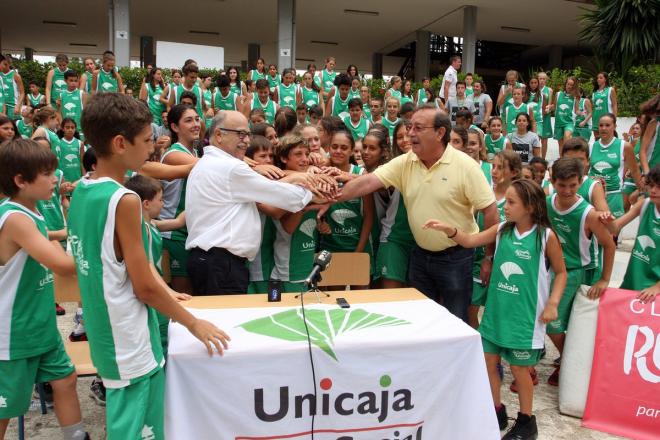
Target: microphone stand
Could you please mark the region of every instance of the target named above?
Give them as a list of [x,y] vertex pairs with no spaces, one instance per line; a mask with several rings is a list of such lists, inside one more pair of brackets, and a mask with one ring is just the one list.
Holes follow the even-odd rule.
[[297,299],[304,295],[304,293],[314,293],[316,297],[319,304],[322,302],[320,296],[321,294],[328,298],[331,296],[329,293],[321,291],[318,287],[318,282],[322,280],[320,273],[318,276],[308,282],[306,280],[305,283],[307,286],[308,290],[297,295],[294,297]]

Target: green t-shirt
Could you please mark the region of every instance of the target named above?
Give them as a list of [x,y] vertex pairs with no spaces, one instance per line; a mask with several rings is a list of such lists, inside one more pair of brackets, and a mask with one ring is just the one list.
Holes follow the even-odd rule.
[[265,104],[261,103],[257,94],[255,93],[251,102],[251,110],[256,109],[260,109],[264,111],[265,117],[267,123],[272,125],[275,117],[275,113],[277,109],[275,103],[269,98]]
[[621,191],[622,187],[625,167],[624,162],[624,142],[620,139],[614,137],[608,145],[603,145],[601,140],[594,142],[590,148],[590,165],[589,175],[603,178],[606,184],[606,188],[607,193],[612,193]]
[[593,108],[592,109],[592,119],[591,123],[593,127],[598,127],[598,122],[602,116],[608,113],[612,113],[612,103],[611,96],[612,88],[608,86],[601,90],[594,90],[591,100]]
[[83,107],[83,91],[79,89],[74,89],[73,91],[65,90],[61,92],[60,99],[60,112],[63,118],[70,118],[75,121],[77,130],[81,131],[81,118]]
[[586,235],[585,228],[586,220],[589,213],[593,208],[584,198],[578,197],[575,203],[569,208],[563,211],[558,210],[556,199],[557,195],[554,194],[547,197],[548,216],[555,232],[561,244],[565,263],[568,270],[587,267],[591,262],[592,254],[591,256],[592,244],[591,237]]
[[63,71],[57,67],[53,68],[54,74],[52,78],[51,91],[51,105],[56,108],[56,101],[60,96],[61,92],[67,89],[67,85],[64,79],[64,74],[68,68]]
[[323,69],[321,73],[321,86],[323,91],[327,93],[328,92],[332,89],[334,85],[334,81],[337,75],[337,71],[329,72],[325,69]]
[[214,108],[220,110],[237,110],[237,96],[234,92],[230,91],[227,96],[223,96],[219,88],[216,88],[214,95],[214,101],[213,99]]
[[[4,304],[0,309],[0,324],[3,329],[0,341],[0,361],[16,360],[40,355],[56,348],[62,343],[53,309],[54,300],[53,276],[52,272],[29,255],[22,247],[6,262],[0,271],[1,296]],[[47,238],[47,229],[45,220],[42,216],[15,202],[5,200],[0,205],[0,231],[10,215],[24,215],[33,221],[40,234]]]
[[573,111],[575,102],[575,98],[571,95],[567,95],[564,91],[559,91],[557,95],[557,100],[555,104],[556,108],[555,113],[555,125],[562,126],[569,125],[573,123]]
[[153,118],[153,122],[158,125],[162,125],[162,113],[166,108],[164,104],[160,100],[163,88],[160,84],[156,84],[155,88],[150,84],[146,83],[147,91],[147,100],[148,106]]
[[361,117],[358,123],[354,125],[351,120],[350,116],[343,118],[344,123],[349,130],[353,136],[354,140],[358,140],[365,137],[369,129],[370,125],[369,121],[365,118]]
[[345,117],[349,116],[349,112],[348,103],[350,100],[350,93],[345,100],[342,100],[337,89],[335,94],[332,98],[332,111],[331,115],[339,117],[340,119],[344,119]]
[[44,220],[49,231],[58,231],[64,229],[66,226],[63,209],[61,202],[60,188],[63,181],[63,170],[57,169],[55,173],[57,180],[50,199],[48,200],[41,200],[37,202],[37,208],[43,217]]
[[279,220],[273,220],[276,232],[273,245],[274,251],[274,266],[270,278],[278,280],[294,282],[303,281],[309,274],[313,267],[314,258],[318,241],[318,232],[316,228],[317,223],[316,216],[316,211],[309,211],[304,213],[297,228],[293,234],[287,234]]
[[64,181],[69,182],[74,182],[78,180],[82,177],[80,154],[81,141],[75,137],[68,141],[64,138],[60,139],[60,148],[59,165],[63,172]]
[[30,103],[30,106],[34,108],[35,107],[41,104],[43,99],[44,99],[44,95],[40,93],[39,93],[35,96],[30,93],[27,95]]
[[33,133],[33,129],[31,125],[27,124],[23,119],[20,119],[16,121],[17,130],[20,133],[22,137],[27,139],[31,137]]
[[493,139],[492,135],[489,133],[485,135],[485,142],[487,150],[487,156],[489,161],[493,160],[496,154],[505,149],[506,143],[506,138],[502,133],[497,139]]
[[645,200],[640,213],[639,220],[639,227],[635,242],[621,288],[640,291],[653,285],[660,280],[660,213],[650,198]]
[[297,104],[296,93],[297,89],[296,84],[291,83],[287,86],[283,84],[278,84],[276,87],[278,91],[279,107],[285,107],[283,106],[289,107],[295,111]]
[[314,105],[320,105],[319,93],[312,89],[305,87],[307,86],[301,86],[302,97],[302,101],[306,106],[308,110]]
[[[163,188],[163,207],[161,213],[161,218],[166,219],[174,219],[185,210],[185,201],[187,178],[180,178],[182,179],[166,180],[161,181]],[[177,142],[169,147],[167,151],[160,158],[162,163],[168,155],[174,152],[180,152],[194,157],[198,157],[195,149],[190,150],[182,144]],[[178,241],[185,241],[187,237],[187,229],[185,226],[173,231],[163,232],[162,236],[167,239]]]
[[103,68],[98,69],[97,82],[97,92],[117,92],[119,91],[117,78],[115,76],[115,71],[106,72]]

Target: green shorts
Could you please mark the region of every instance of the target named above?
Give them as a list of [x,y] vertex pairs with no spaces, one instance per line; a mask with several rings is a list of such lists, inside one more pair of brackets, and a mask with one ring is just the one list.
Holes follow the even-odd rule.
[[635,191],[637,190],[637,187],[635,182],[634,179],[626,177],[624,180],[622,191],[622,193],[629,196],[630,195]]
[[481,281],[477,281],[473,279],[472,296],[471,301],[471,305],[481,306],[485,306],[486,303],[488,286],[483,286]]
[[155,310],[158,322],[160,338],[163,351],[163,355],[164,359],[167,359],[168,339],[168,332],[170,319],[166,316]]
[[551,138],[553,137],[553,133],[551,117],[547,115],[543,117],[542,130],[541,138]]
[[268,287],[268,281],[251,281],[248,285],[247,293],[250,294],[263,294],[267,293]]
[[106,426],[108,440],[141,439],[159,440],[165,438],[164,427],[164,403],[165,381],[164,369],[160,368],[150,376],[122,388],[106,388]]
[[578,137],[582,138],[588,142],[591,138],[592,132],[591,128],[587,126],[588,127],[575,127],[573,134],[574,137]]
[[51,350],[39,355],[22,359],[4,361],[0,361],[0,420],[18,417],[28,411],[32,398],[32,392],[34,384],[62,379],[67,377],[75,372],[75,368],[65,350],[61,339],[59,346]]
[[482,342],[484,353],[494,354],[499,356],[513,366],[534,366],[540,361],[542,349],[536,349],[526,348],[522,349],[514,348],[516,349],[502,347],[486,339],[482,336]]
[[189,252],[185,248],[185,241],[167,239],[163,237],[163,248],[169,252],[170,270],[171,277],[188,277],[187,266],[189,256]]
[[397,281],[403,283],[408,283],[408,265],[412,247],[393,242],[381,242],[378,251],[376,259],[376,274],[381,278]]
[[566,331],[570,317],[573,303],[576,293],[579,288],[584,282],[584,268],[580,268],[576,269],[567,270],[567,283],[558,307],[558,318],[547,325],[546,330],[547,334],[558,334],[563,333]]
[[617,191],[618,192],[608,192],[606,196],[607,203],[609,207],[611,213],[617,218],[623,216],[624,212],[623,196],[621,192]]
[[572,123],[566,124],[560,124],[555,121],[554,134],[554,139],[559,141],[560,140],[564,138],[564,135],[567,131],[572,133],[575,131],[574,127]]

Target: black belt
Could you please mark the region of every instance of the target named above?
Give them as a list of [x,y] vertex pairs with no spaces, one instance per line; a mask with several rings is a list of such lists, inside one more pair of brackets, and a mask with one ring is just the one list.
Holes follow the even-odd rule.
[[238,256],[234,254],[228,250],[224,248],[216,247],[211,248],[207,251],[199,247],[195,247],[190,251],[193,252],[200,253],[209,255],[224,254],[234,258],[238,259],[243,262],[247,262],[247,258]]
[[438,251],[431,251],[423,248],[417,245],[417,249],[423,253],[423,254],[432,255],[445,255],[454,253],[458,251],[466,250],[467,248],[457,245]]

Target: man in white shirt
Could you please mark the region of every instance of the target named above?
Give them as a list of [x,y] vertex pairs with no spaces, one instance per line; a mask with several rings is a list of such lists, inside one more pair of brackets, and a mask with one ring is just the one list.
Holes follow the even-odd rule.
[[455,55],[450,58],[450,65],[445,72],[443,77],[443,81],[440,92],[439,96],[443,99],[445,104],[449,98],[456,96],[456,84],[458,80],[458,71],[460,68],[462,63],[461,56]]
[[312,199],[312,193],[302,186],[268,180],[251,169],[243,160],[250,141],[248,121],[243,114],[235,111],[223,111],[215,117],[211,125],[210,145],[204,148],[204,155],[189,174],[186,193],[186,223],[188,231],[186,249],[190,251],[188,270],[195,295],[239,294],[247,292],[248,280],[247,261],[255,258],[261,243],[262,231],[256,203],[262,203],[292,212],[301,211]]

